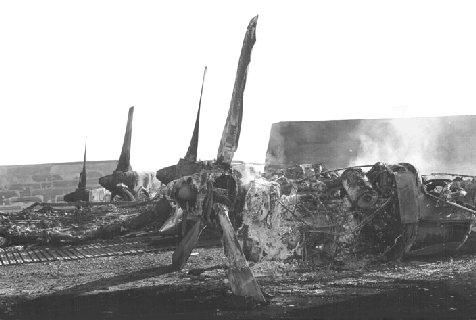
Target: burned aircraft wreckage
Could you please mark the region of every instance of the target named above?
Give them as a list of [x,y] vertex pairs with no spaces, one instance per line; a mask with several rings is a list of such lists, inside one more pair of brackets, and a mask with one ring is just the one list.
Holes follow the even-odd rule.
[[111,200],[113,200],[117,197],[121,200],[127,201],[142,200],[150,199],[150,194],[157,191],[157,182],[152,172],[139,172],[133,171],[130,162],[130,157],[132,134],[132,126],[134,107],[130,107],[128,114],[128,117],[122,149],[116,170],[110,175],[99,178],[99,184],[106,189],[111,192]]
[[472,250],[474,245],[473,235],[475,218],[474,198],[476,185],[472,179],[464,180],[460,177],[421,176],[413,166],[407,163],[393,164],[378,163],[364,166],[371,169],[364,172],[363,167],[351,167],[333,171],[322,171],[320,164],[295,166],[279,170],[269,170],[266,179],[262,178],[253,181],[247,194],[243,219],[246,226],[244,249],[249,259],[256,261],[262,259],[285,259],[296,255],[310,261],[329,262],[352,255],[364,255],[369,254],[392,259],[422,255]]
[[63,199],[66,202],[89,201],[89,192],[86,188],[86,146],[85,146],[83,162],[83,166],[82,170],[80,174],[79,181],[77,189],[73,192],[66,194]]
[[[391,259],[447,252],[470,251],[476,247],[472,238],[474,229],[476,209],[475,204],[476,184],[473,177],[460,175],[421,175],[413,165],[407,163],[389,164],[382,163],[331,170],[326,170],[322,164],[316,163],[265,168],[265,174],[254,174],[254,179],[243,179],[243,175],[250,175],[249,168],[241,163],[233,162],[233,156],[238,147],[243,111],[243,96],[252,49],[256,39],[257,16],[250,21],[244,40],[227,118],[219,146],[217,159],[213,161],[197,161],[201,95],[194,129],[187,154],[174,165],[158,170],[155,176],[132,171],[130,160],[133,106],[129,110],[124,142],[117,168],[112,174],[99,179],[100,185],[110,191],[114,201],[107,203],[88,203],[85,194],[86,151],[78,189],[66,197],[65,201],[72,201],[73,209],[56,208],[51,204],[36,204],[19,213],[1,216],[0,231],[3,245],[57,245],[83,243],[103,238],[109,238],[148,228],[163,234],[175,229],[179,240],[172,257],[173,269],[182,269],[205,227],[222,236],[222,242],[229,262],[228,277],[234,294],[251,297],[264,302],[264,297],[248,266],[247,261],[299,259],[314,263],[331,263],[353,257],[370,255]],[[9,257],[0,253],[0,262]],[[160,188],[156,187],[155,179],[161,182]],[[16,252],[21,259],[24,253]]]

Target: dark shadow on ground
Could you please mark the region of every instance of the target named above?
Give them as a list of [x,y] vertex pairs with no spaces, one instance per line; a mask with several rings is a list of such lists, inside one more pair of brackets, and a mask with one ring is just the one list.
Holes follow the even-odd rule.
[[[212,317],[216,304],[221,306],[233,303],[228,287],[221,278],[217,279],[204,279],[193,284],[158,285],[122,290],[109,290],[110,287],[160,276],[177,270],[169,265],[140,270],[94,281],[85,283],[30,300],[25,297],[17,300],[13,309],[9,312],[0,311],[0,319],[143,319],[154,319],[161,314],[166,314],[168,318],[182,318],[184,312],[204,313],[204,318]],[[224,264],[210,267],[191,269],[186,276],[197,277],[205,271],[227,268]],[[223,301],[226,294],[228,298],[228,302]]]
[[[177,271],[172,265],[167,266],[162,266],[139,270],[132,272],[98,280],[82,284],[58,291],[54,293],[55,295],[70,294],[81,294],[97,290],[107,289],[109,287],[115,286],[154,277],[157,277],[169,273]],[[190,269],[187,274],[191,276],[199,276],[202,272],[218,269],[226,269],[227,265],[217,265],[205,268],[198,268]]]
[[114,291],[104,291],[91,294],[80,295],[76,294],[56,294],[40,297],[33,300],[28,300],[18,303],[9,317],[13,319],[49,319],[53,320],[76,319],[179,319],[183,318],[206,319],[216,317],[216,309],[228,305],[233,302],[231,296],[228,292],[228,288],[221,280],[209,288],[199,285],[189,286],[167,285],[152,287],[146,287]]
[[[230,292],[229,287],[221,278],[196,278],[192,281],[184,280],[172,285],[160,285],[113,291],[97,291],[93,294],[84,294],[92,290],[99,290],[105,287],[156,276],[170,271],[170,266],[143,270],[92,282],[39,298],[19,302],[9,316],[14,319],[189,319],[352,319],[476,319],[476,296],[469,293],[476,293],[476,288],[461,282],[452,281],[450,285],[448,280],[428,281],[399,280],[392,286],[384,285],[379,293],[365,296],[355,291],[356,287],[349,287],[349,294],[334,296],[281,295],[280,299],[289,299],[293,306],[278,306],[274,304],[258,306],[251,309],[244,305],[239,305]],[[262,285],[266,288],[266,280],[261,278]]]
[[55,292],[55,295],[70,294],[80,294],[93,291],[95,290],[99,290],[113,286],[141,280],[166,274],[175,271],[171,265],[167,266],[163,266],[144,269],[132,272],[98,280],[82,284],[69,288]]
[[305,319],[309,318],[326,319],[476,319],[476,296],[470,298],[468,289],[476,293],[476,288],[467,288],[463,290],[454,286],[448,287],[446,281],[402,281],[410,287],[388,290],[378,294],[353,298],[343,301],[300,309],[292,309],[287,312],[287,316],[292,319]]

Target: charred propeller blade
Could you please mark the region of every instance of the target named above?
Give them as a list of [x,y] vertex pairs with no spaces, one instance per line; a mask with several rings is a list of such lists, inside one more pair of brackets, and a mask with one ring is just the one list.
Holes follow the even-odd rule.
[[85,146],[83,160],[83,166],[82,170],[80,174],[80,180],[78,184],[78,190],[86,190],[86,144]]
[[200,97],[199,102],[199,107],[197,113],[194,130],[193,133],[188,150],[184,158],[185,159],[192,162],[196,162],[197,160],[198,143],[199,139],[199,120],[200,116],[201,104],[203,92],[204,83],[207,70],[207,68],[205,65],[202,82]]
[[248,66],[250,62],[252,49],[256,40],[256,29],[258,16],[254,16],[249,23],[245,36],[238,65],[229,111],[218,150],[217,161],[223,163],[231,164],[234,153],[237,149],[240,135],[243,112],[243,95],[245,88],[247,76]]
[[132,123],[133,119],[134,107],[130,107],[128,115],[128,119],[126,127],[122,149],[117,166],[116,171],[127,172],[132,170],[130,163],[131,138],[132,136]]

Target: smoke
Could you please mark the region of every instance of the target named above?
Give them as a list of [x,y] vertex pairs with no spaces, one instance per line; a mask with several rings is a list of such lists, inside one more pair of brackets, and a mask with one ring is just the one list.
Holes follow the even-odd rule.
[[248,185],[250,182],[255,180],[261,178],[261,176],[264,171],[264,165],[262,164],[248,163],[236,163],[232,165],[234,169],[240,172],[242,176],[241,181],[243,185]]
[[472,142],[474,141],[472,129],[474,117],[459,116],[459,117],[416,118],[376,120],[362,120],[352,134],[359,139],[359,148],[355,157],[350,160],[350,165],[372,164],[378,161],[389,163],[407,162],[413,164],[421,173],[442,172],[452,172],[462,174],[475,174],[476,170],[472,167],[475,154]]

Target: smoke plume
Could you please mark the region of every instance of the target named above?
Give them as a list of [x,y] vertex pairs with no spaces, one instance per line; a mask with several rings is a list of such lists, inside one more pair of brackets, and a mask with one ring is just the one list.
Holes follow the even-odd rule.
[[456,116],[452,117],[412,118],[377,120],[362,120],[353,133],[359,140],[359,148],[355,157],[351,159],[349,165],[373,164],[378,161],[389,163],[407,162],[417,167],[421,173],[442,172],[450,172],[462,174],[476,174],[476,169],[473,164],[476,155],[474,145],[476,134],[473,130],[476,117],[468,116]]

